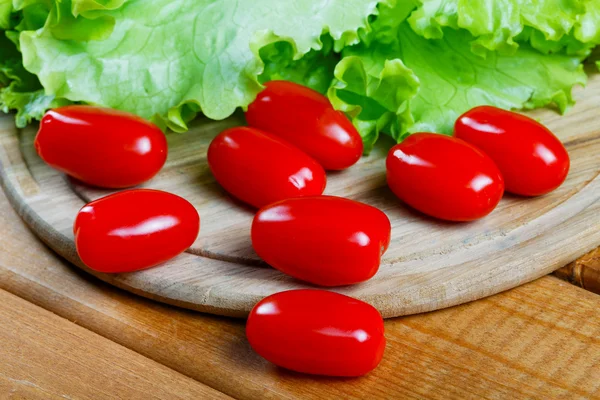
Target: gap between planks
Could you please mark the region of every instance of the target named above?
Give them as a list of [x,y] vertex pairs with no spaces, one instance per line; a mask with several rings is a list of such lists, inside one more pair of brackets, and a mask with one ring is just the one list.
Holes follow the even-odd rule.
[[599,247],[564,267],[554,272],[554,275],[577,286],[596,294],[600,294],[600,247]]

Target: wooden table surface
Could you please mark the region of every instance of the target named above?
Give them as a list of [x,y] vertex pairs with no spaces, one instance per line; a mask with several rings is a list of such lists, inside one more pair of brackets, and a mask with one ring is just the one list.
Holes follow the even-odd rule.
[[[309,377],[279,369],[254,354],[245,339],[243,321],[201,314],[164,305],[129,294],[93,278],[64,262],[34,237],[0,194],[0,389],[0,398],[79,399],[123,398],[127,399],[226,398],[254,399],[307,398],[423,399],[508,398],[600,398],[600,296],[552,276],[548,276],[510,291],[472,303],[440,311],[386,321],[387,347],[383,362],[372,374],[358,379],[337,379]],[[595,263],[600,257],[595,252],[562,273],[576,281],[576,270]]]

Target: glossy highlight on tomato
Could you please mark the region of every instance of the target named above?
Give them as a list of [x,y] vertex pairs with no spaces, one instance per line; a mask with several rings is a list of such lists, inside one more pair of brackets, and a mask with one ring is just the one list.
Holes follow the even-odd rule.
[[363,142],[357,130],[343,113],[334,109],[327,98],[314,90],[289,81],[272,81],[266,83],[265,88],[250,105],[246,114],[247,123],[251,126],[276,135],[295,145],[318,161],[327,170],[343,170],[355,164],[360,158],[363,152]]
[[463,140],[439,134],[425,133],[417,133],[410,136],[390,150],[387,159],[387,179],[389,187],[400,199],[417,210],[434,217],[452,221],[469,221],[481,218],[492,212],[501,199],[504,191],[504,182],[501,174],[494,162],[486,154]]
[[49,165],[87,184],[105,188],[124,188],[138,185],[150,179],[158,173],[167,159],[167,141],[161,130],[153,124],[135,115],[111,109],[84,105],[71,105],[48,111],[41,121],[40,128],[35,141],[35,147],[40,157]]
[[264,358],[278,366],[299,372],[319,375],[353,377],[363,375],[371,371],[381,362],[385,348],[384,327],[382,317],[376,309],[368,304],[344,295],[322,290],[291,290],[272,295],[259,302],[250,313],[246,327],[247,337],[253,349]]
[[305,281],[322,286],[337,286],[354,284],[368,280],[378,271],[382,255],[390,243],[391,227],[389,219],[383,212],[374,207],[348,199],[330,196],[321,196],[288,199],[264,207],[255,216],[252,226],[252,244],[258,255],[270,265],[284,273]]
[[198,236],[200,225],[200,218],[195,208],[186,200],[173,194],[156,190],[135,189],[123,191],[94,201],[81,208],[74,225],[75,242],[78,254],[85,265],[96,271],[107,273],[131,272],[155,266],[172,258],[189,248]]
[[570,160],[567,150],[557,137],[546,127],[534,120],[524,115],[490,106],[483,106],[472,109],[460,117],[455,124],[455,136],[468,142],[485,152],[495,161],[504,177],[507,192],[525,196],[536,196],[548,193],[559,187],[566,180],[570,167]]
[[323,194],[326,183],[326,176],[322,167],[312,158],[292,145],[277,137],[263,132],[257,129],[245,127],[238,127],[226,130],[214,138],[208,149],[208,164],[217,182],[232,195],[242,201],[259,208],[271,203],[292,197],[311,196]]

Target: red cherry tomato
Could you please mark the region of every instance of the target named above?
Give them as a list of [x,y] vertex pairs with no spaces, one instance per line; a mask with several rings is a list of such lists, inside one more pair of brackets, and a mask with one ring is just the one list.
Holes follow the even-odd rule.
[[108,188],[123,188],[138,185],[150,179],[157,174],[167,159],[167,144],[165,136],[157,126],[135,115],[110,109],[90,106],[74,105],[55,109],[47,112],[43,118],[35,142],[35,148],[42,159],[52,167],[91,185]]
[[324,170],[314,159],[290,144],[272,135],[267,134],[257,129],[242,127],[238,127],[224,131],[213,139],[208,150],[208,160],[209,166],[215,178],[225,190],[237,198],[258,208],[283,199],[294,197],[318,195],[322,194],[326,184],[326,178]]
[[314,158],[327,170],[343,170],[356,163],[361,157],[363,150],[363,142],[357,130],[342,112],[334,110],[328,99],[316,91],[294,83],[285,81],[273,81],[266,83],[266,87],[250,105],[246,114],[247,123],[251,126],[279,136],[298,147]]
[[376,309],[367,303],[336,293],[320,290],[293,290],[275,294],[262,300],[253,308],[248,319],[246,328],[247,338],[255,351],[269,361],[281,367],[303,373],[334,376],[361,376],[373,370],[381,361],[385,347],[384,327],[382,317]]
[[322,286],[337,286],[353,284],[367,280],[373,276],[379,268],[381,257],[389,245],[391,230],[390,221],[383,212],[371,206],[347,199],[329,196],[320,196],[289,199],[266,206],[257,213],[252,224],[252,243],[257,254],[273,267],[296,278]]
[[527,196],[534,196],[546,194],[560,186],[567,177],[570,166],[570,159],[567,151],[559,139],[554,136],[551,131],[536,121],[526,116],[494,107],[482,106],[470,110],[458,119],[455,126],[455,136],[468,142],[485,152],[496,162],[505,179],[506,190],[512,193]]
[[151,267],[173,258],[191,246],[199,232],[200,220],[196,209],[185,199],[170,193],[155,190],[135,189],[121,192],[99,199],[88,204],[81,209],[74,224],[75,241],[78,254],[85,265],[94,270],[106,273],[118,273],[135,271]]
[[418,133],[412,135],[391,149],[387,158],[387,178],[389,186],[396,195],[407,204],[424,213],[442,219],[456,221],[469,221],[484,217],[496,207],[502,197],[504,189],[503,179],[498,168],[488,156],[473,146],[462,140],[438,134]]

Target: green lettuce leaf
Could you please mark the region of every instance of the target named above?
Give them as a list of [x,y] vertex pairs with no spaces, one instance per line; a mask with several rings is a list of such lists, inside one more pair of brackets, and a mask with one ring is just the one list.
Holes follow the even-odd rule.
[[[344,53],[346,55],[336,67],[334,72],[335,78],[328,92],[328,96],[334,107],[347,113],[363,138],[365,153],[369,153],[383,129],[394,136],[398,136],[397,127],[408,126],[414,123],[409,101],[416,96],[420,83],[418,77],[399,59],[391,59],[380,53],[371,53],[369,57],[355,56],[350,55],[353,50],[349,49]],[[379,4],[377,17],[371,25],[372,29],[362,37],[362,44],[356,49],[359,54],[375,42],[377,46],[395,45],[400,28],[419,2],[408,0],[389,0]]]
[[[261,89],[258,77],[264,68],[260,55],[261,49],[275,42],[288,42],[291,49],[292,59],[297,60],[311,51],[322,49],[321,35],[326,32],[333,38],[335,50],[358,42],[358,30],[367,28],[367,17],[376,11],[377,0],[299,0],[289,1],[261,0],[236,2],[228,0],[156,0],[152,1],[130,0],[119,6],[113,2],[105,9],[77,8],[78,12],[87,12],[91,15],[79,15],[74,23],[65,10],[75,8],[66,0],[55,6],[43,30],[21,32],[20,42],[25,68],[38,76],[47,94],[73,101],[83,101],[132,112],[178,131],[186,130],[188,122],[198,111],[213,119],[222,119],[232,114],[236,108],[247,106]],[[110,34],[105,38],[106,31],[94,25],[99,21],[110,28]]]
[[[422,6],[412,14],[409,20],[414,31],[426,38],[440,39],[445,31],[444,28],[465,29],[473,35],[471,42],[473,51],[481,56],[486,56],[488,52],[497,50],[510,54],[516,50],[519,41],[530,37],[532,46],[543,51],[556,51],[568,47],[571,52],[583,55],[600,42],[598,27],[600,20],[598,0],[546,0],[532,1],[508,0],[422,0]],[[528,28],[535,32],[523,33]]]
[[227,0],[0,0],[0,110],[16,110],[19,127],[41,117],[47,108],[72,102],[85,102],[129,111],[176,131],[186,131],[188,122],[201,112],[213,119],[222,119],[252,101],[265,82],[276,79],[291,80],[327,94],[335,107],[346,112],[360,131],[368,152],[382,131],[401,141],[409,133],[422,130],[450,133],[456,116],[472,107],[487,104],[512,109],[532,108],[553,104],[563,113],[572,105],[571,88],[586,81],[581,62],[600,41],[600,0],[292,0],[288,1],[262,0],[239,2]]
[[368,57],[348,55],[336,66],[335,73],[336,80],[329,90],[328,94],[333,106],[347,113],[363,138],[366,153],[370,152],[381,131],[387,129],[390,134],[397,138],[401,136],[400,127],[410,126],[414,123],[412,111],[410,107],[410,100],[417,95],[420,84],[419,80],[413,71],[408,68],[401,59],[386,59],[384,54],[378,53],[370,53]]
[[39,89],[34,91],[23,91],[15,84],[9,86],[0,92],[0,110],[6,113],[12,111],[16,111],[15,120],[15,125],[22,129],[35,120],[40,120],[48,109],[70,104],[70,102],[64,99],[58,99],[53,96],[46,95],[43,89]]
[[123,5],[126,0],[73,0],[71,9],[73,16],[77,17],[80,15],[87,17],[93,17],[93,12],[100,10],[113,10],[117,9]]
[[68,104],[68,100],[58,99],[51,95],[46,95],[37,77],[24,69],[21,56],[14,43],[7,38],[0,36],[0,53],[2,56],[0,59],[0,111],[7,113],[11,111],[16,111],[15,120],[17,127],[23,128],[34,120],[40,120],[47,109]]
[[[424,131],[451,134],[454,122],[459,115],[473,107],[481,105],[492,105],[508,109],[533,108],[553,104],[563,113],[574,103],[570,91],[575,84],[585,84],[586,77],[579,57],[542,54],[526,44],[521,45],[512,56],[493,52],[483,59],[472,52],[470,46],[475,38],[465,30],[444,29],[441,39],[426,39],[414,32],[408,22],[400,26],[397,40],[392,43],[373,42],[368,46],[362,44],[345,49],[343,53],[344,58],[336,70],[337,81],[329,94],[333,102],[343,109],[352,110],[359,108],[358,120],[369,122],[357,125],[364,128],[362,134],[370,143],[376,138],[378,130],[383,130],[399,141],[411,132]],[[370,91],[372,87],[380,87],[382,74],[397,84],[388,89],[390,96],[375,96]],[[351,96],[339,90],[346,87],[353,88]],[[416,83],[415,76],[420,84],[417,94],[412,98]],[[393,113],[395,118],[389,118],[389,113]]]
[[[23,29],[37,29],[43,26],[49,14],[48,5],[41,1],[27,0],[4,1],[0,0],[0,26],[5,31],[0,30],[0,110],[6,113],[15,111],[15,122],[18,127],[24,127],[32,121],[40,119],[48,108],[66,104],[65,100],[56,100],[54,96],[46,95],[37,77],[23,68],[22,56],[17,47],[19,31]],[[8,19],[3,18],[3,12],[8,9]]]
[[107,37],[111,32],[115,24],[114,18],[101,13],[102,11],[117,10],[126,0],[13,0],[14,9],[21,12],[24,18],[16,30],[20,31],[41,29],[44,25],[57,39],[66,40],[100,40]]
[[371,23],[371,29],[362,32],[361,43],[368,45],[373,41],[377,41],[381,43],[385,43],[396,42],[398,35],[398,31],[405,21],[421,3],[420,0],[385,0],[380,2],[377,11],[377,17]]
[[12,0],[0,0],[0,30],[6,30],[11,28],[11,22],[12,4]]
[[259,50],[259,55],[264,64],[264,69],[258,79],[261,84],[273,80],[285,80],[294,82],[311,88],[323,94],[327,92],[333,78],[334,69],[340,58],[338,54],[333,51],[334,44],[332,38],[326,34],[321,37],[323,45],[320,50],[312,50],[308,53],[298,60],[294,60],[294,50],[290,43],[286,41],[277,41],[263,47]]
[[589,43],[597,45],[600,44],[600,0],[588,0],[585,4],[585,12],[580,16],[576,25],[574,35],[577,40],[583,43]]

